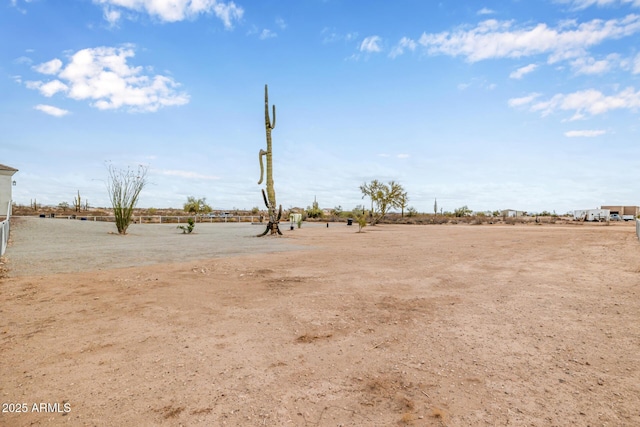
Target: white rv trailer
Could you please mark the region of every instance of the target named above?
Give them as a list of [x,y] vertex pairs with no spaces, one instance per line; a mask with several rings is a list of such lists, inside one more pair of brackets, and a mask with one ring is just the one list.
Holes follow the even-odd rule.
[[587,210],[574,210],[573,213],[573,219],[577,221],[584,221],[587,213]]
[[588,209],[584,210],[574,210],[574,220],[583,221],[608,221],[610,216],[610,210],[606,209]]

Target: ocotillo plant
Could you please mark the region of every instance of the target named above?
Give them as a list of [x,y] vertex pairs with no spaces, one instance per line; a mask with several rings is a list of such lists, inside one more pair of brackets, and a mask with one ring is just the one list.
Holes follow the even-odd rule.
[[257,184],[262,184],[264,172],[263,156],[266,156],[267,169],[266,172],[266,182],[267,192],[262,188],[262,193],[269,216],[269,222],[265,231],[260,236],[266,235],[270,230],[272,234],[282,234],[278,227],[278,223],[282,215],[282,206],[280,205],[276,213],[276,199],[274,187],[273,174],[272,144],[271,131],[275,128],[276,118],[276,108],[273,104],[273,121],[270,121],[268,99],[268,86],[265,84],[265,123],[267,147],[266,151],[261,149],[259,153],[260,171],[260,179]]

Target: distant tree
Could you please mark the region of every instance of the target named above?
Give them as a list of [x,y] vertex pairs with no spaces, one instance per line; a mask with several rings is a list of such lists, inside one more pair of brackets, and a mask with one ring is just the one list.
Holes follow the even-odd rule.
[[107,189],[111,202],[114,213],[116,225],[119,234],[126,234],[127,229],[131,222],[133,217],[133,211],[138,201],[140,194],[147,182],[146,178],[148,170],[148,167],[139,164],[137,172],[129,168],[125,170],[119,169],[110,164],[108,167],[108,174]]
[[370,224],[373,226],[380,222],[384,217],[390,208],[400,208],[402,195],[405,194],[404,188],[398,183],[391,181],[387,184],[375,180],[368,184],[364,184],[359,187],[364,196],[369,196],[375,209],[372,210],[372,217]]
[[358,205],[358,207],[352,211],[352,214],[355,219],[355,220],[358,225],[358,232],[360,233],[364,227],[366,227],[367,223],[367,219],[364,208],[362,207],[361,209]]
[[62,209],[64,214],[66,211],[69,207],[70,206],[68,202],[62,202],[58,204],[58,207]]
[[206,198],[201,198],[197,199],[192,196],[188,196],[187,201],[183,206],[184,211],[190,213],[197,215],[205,213],[210,213],[213,209],[206,202]]
[[457,217],[465,217],[471,215],[472,211],[472,210],[467,207],[467,205],[465,205],[461,207],[454,210],[454,216]]
[[314,196],[314,201],[311,208],[308,206],[306,211],[307,217],[312,218],[320,218],[323,216],[323,212],[319,207],[319,205],[317,201]]
[[371,203],[371,207],[370,212],[372,215],[373,211],[373,206],[374,202],[373,197],[371,197],[377,190],[381,184],[378,180],[374,180],[370,182],[372,183],[367,184],[366,181],[362,186],[361,184],[360,189],[363,195],[362,197],[363,199],[368,196],[370,197]]
[[365,209],[364,205],[358,205],[351,211],[351,215],[354,217],[356,217],[361,214],[361,215],[365,215]]
[[256,206],[252,208],[251,213],[255,215],[256,214],[258,214],[260,210],[259,207]]
[[401,217],[404,217],[404,211],[406,207],[407,209],[409,199],[406,191],[398,197],[398,206],[400,207],[401,211]]
[[409,207],[407,210],[409,218],[417,215],[418,214],[417,210],[413,207]]
[[335,207],[334,208],[332,211],[332,215],[337,216],[335,217],[339,217],[342,215],[343,211],[342,207],[339,205]]

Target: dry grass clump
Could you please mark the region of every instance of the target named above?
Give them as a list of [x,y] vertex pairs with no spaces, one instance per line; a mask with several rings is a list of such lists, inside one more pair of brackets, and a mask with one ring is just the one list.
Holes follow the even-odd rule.
[[446,421],[447,415],[446,411],[443,409],[438,407],[434,407],[433,409],[432,407],[431,417],[438,419],[442,421]]
[[4,257],[0,257],[0,279],[7,277],[8,274],[8,270],[6,266],[6,261]]

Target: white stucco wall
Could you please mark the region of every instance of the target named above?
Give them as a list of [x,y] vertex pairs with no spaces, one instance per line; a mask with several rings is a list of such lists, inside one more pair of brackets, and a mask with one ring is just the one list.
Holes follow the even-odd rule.
[[7,213],[8,204],[12,199],[12,184],[14,171],[0,170],[0,218],[4,218]]

